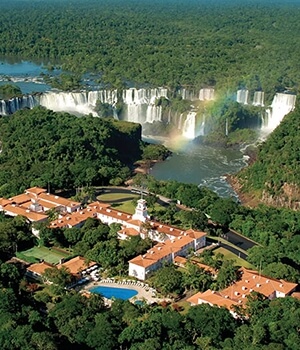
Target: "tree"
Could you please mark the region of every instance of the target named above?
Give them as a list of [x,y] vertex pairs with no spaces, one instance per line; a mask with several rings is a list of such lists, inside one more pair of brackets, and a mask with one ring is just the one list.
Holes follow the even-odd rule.
[[198,291],[204,291],[210,288],[210,286],[213,281],[211,274],[207,272],[203,269],[198,267],[197,265],[191,262],[186,263],[187,273],[182,276],[184,276],[185,286],[189,286],[189,287]]
[[36,350],[57,350],[58,348],[54,339],[54,336],[49,332],[37,332],[32,334],[31,343],[33,345]]
[[53,283],[61,287],[65,287],[69,285],[70,284],[72,280],[72,276],[69,271],[68,269],[63,266],[59,269],[54,267],[55,268],[47,268],[44,273],[42,278]]
[[95,110],[99,116],[104,118],[109,117],[113,117],[114,113],[113,109],[111,105],[107,103],[103,103],[99,100],[97,100]]
[[88,258],[100,264],[104,269],[112,267],[117,265],[119,261],[119,241],[116,239],[110,239],[112,240],[102,242],[98,242],[86,255]]
[[103,224],[100,222],[99,222],[97,227],[93,229],[86,229],[82,239],[82,241],[88,244],[91,249],[92,247],[98,242],[107,240],[108,236],[110,230],[108,225]]
[[182,273],[173,266],[165,266],[157,271],[155,274],[154,282],[153,282],[155,287],[165,295],[174,293],[177,294],[181,294],[183,290],[183,278]]
[[228,337],[232,337],[237,326],[237,323],[231,315],[228,310],[224,308],[212,307],[206,304],[202,304],[191,308],[189,310],[186,317],[186,330],[190,335],[192,337],[192,341],[195,342],[197,338],[202,337],[209,337],[211,340],[214,346],[218,347],[221,341]]
[[0,281],[1,285],[5,288],[11,288],[15,290],[17,290],[18,289],[21,278],[20,272],[19,271],[17,267],[13,264],[7,263],[3,263],[0,267]]
[[97,314],[95,317],[95,325],[91,331],[89,331],[86,341],[88,345],[94,349],[101,350],[113,350],[117,348],[118,343],[117,338],[111,323],[110,323],[108,315],[104,314]]
[[225,260],[222,265],[219,271],[218,270],[218,275],[216,280],[218,289],[223,289],[227,287],[232,283],[237,280],[237,272],[238,268],[234,265],[234,261],[230,260]]
[[21,96],[22,95],[22,91],[21,90],[18,86],[10,84],[6,84],[1,86],[0,87],[0,99],[9,99],[17,96]]
[[232,217],[237,210],[238,205],[232,199],[226,198],[219,198],[218,200],[213,203],[209,213],[213,221],[223,226],[228,227],[232,219]]

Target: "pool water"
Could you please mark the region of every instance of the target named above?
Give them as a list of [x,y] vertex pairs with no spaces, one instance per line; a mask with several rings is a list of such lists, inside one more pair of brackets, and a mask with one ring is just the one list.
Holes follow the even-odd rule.
[[131,289],[119,288],[109,287],[99,286],[91,289],[90,288],[90,292],[98,294],[100,294],[104,297],[109,299],[114,298],[118,299],[127,300],[138,294],[137,290]]

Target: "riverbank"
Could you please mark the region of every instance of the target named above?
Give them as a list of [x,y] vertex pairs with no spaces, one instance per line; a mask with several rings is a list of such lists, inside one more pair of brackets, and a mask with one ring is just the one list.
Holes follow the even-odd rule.
[[237,194],[240,202],[242,205],[250,207],[254,207],[258,206],[261,202],[253,195],[244,192],[241,184],[237,176],[231,174],[227,174],[226,176],[226,180],[227,182]]
[[159,162],[163,162],[163,160],[159,161],[160,160],[148,160],[146,161],[139,161],[134,164],[136,166],[134,170],[134,173],[137,174],[149,174],[152,168],[155,164]]

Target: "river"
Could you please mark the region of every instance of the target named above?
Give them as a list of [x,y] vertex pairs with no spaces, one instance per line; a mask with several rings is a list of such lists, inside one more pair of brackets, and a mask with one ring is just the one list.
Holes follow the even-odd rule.
[[[234,173],[241,169],[246,163],[242,153],[238,151],[200,145],[184,138],[178,139],[163,139],[144,137],[146,141],[158,143],[164,143],[174,154],[164,162],[156,164],[150,172],[156,179],[167,180],[171,179],[186,183],[192,183],[209,187],[221,196],[229,196],[238,197],[225,180],[225,174],[230,173]],[[10,61],[0,57],[0,85],[6,84],[12,82],[21,88],[22,93],[26,94],[36,92],[43,92],[51,89],[48,85],[44,83],[42,78],[41,73],[50,73],[44,68],[43,63],[36,63],[18,60]]]
[[10,83],[12,83],[20,88],[23,94],[28,94],[36,92],[44,92],[50,90],[51,88],[49,85],[45,84],[41,75],[42,74],[53,74],[53,72],[49,72],[44,66],[42,62],[38,63],[34,63],[29,61],[21,61],[18,59],[11,58],[11,59],[0,57],[0,85],[4,85]]
[[235,150],[211,147],[199,144],[189,140],[180,139],[174,140],[157,139],[145,136],[144,140],[149,142],[162,143],[173,152],[172,156],[168,158],[165,162],[156,163],[149,173],[159,180],[175,180],[186,183],[191,183],[208,187],[223,197],[233,197],[237,198],[237,195],[226,181],[225,174],[232,174],[237,172],[243,167],[247,165],[245,157],[242,152]]

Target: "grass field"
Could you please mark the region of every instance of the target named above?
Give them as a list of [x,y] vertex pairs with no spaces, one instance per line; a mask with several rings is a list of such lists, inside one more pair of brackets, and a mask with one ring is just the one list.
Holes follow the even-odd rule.
[[119,210],[129,214],[134,214],[135,210],[135,205],[131,202],[133,201],[125,201],[127,202],[114,203],[110,206],[113,208],[117,210]]
[[101,201],[109,201],[107,202],[114,201],[125,201],[125,200],[129,201],[135,199],[139,199],[140,197],[140,196],[136,194],[118,193],[105,193],[98,196],[97,197],[98,200]]
[[135,205],[133,204],[133,200],[137,200],[141,197],[139,195],[133,194],[127,193],[129,194],[123,193],[107,193],[97,196],[97,200],[101,201],[110,202],[111,202],[111,207],[115,208],[116,209],[127,213],[132,214],[135,212]]
[[71,253],[58,251],[50,248],[42,247],[34,247],[26,251],[21,252],[16,256],[18,257],[25,260],[29,262],[38,261],[42,259],[47,262],[53,264],[57,264],[60,260],[61,259],[70,256],[70,254]]
[[[139,194],[125,193],[106,193],[98,196],[97,195],[97,200],[107,202],[111,204],[111,207],[129,214],[134,214],[136,205],[132,202],[141,198]],[[157,203],[156,203],[154,208],[159,209],[163,208],[162,206]]]
[[213,252],[216,256],[217,253],[219,253],[223,254],[225,259],[231,260],[235,260],[235,265],[237,266],[241,266],[247,268],[253,268],[253,266],[245,260],[241,258],[240,258],[236,255],[228,250],[222,247],[221,247],[214,249]]

